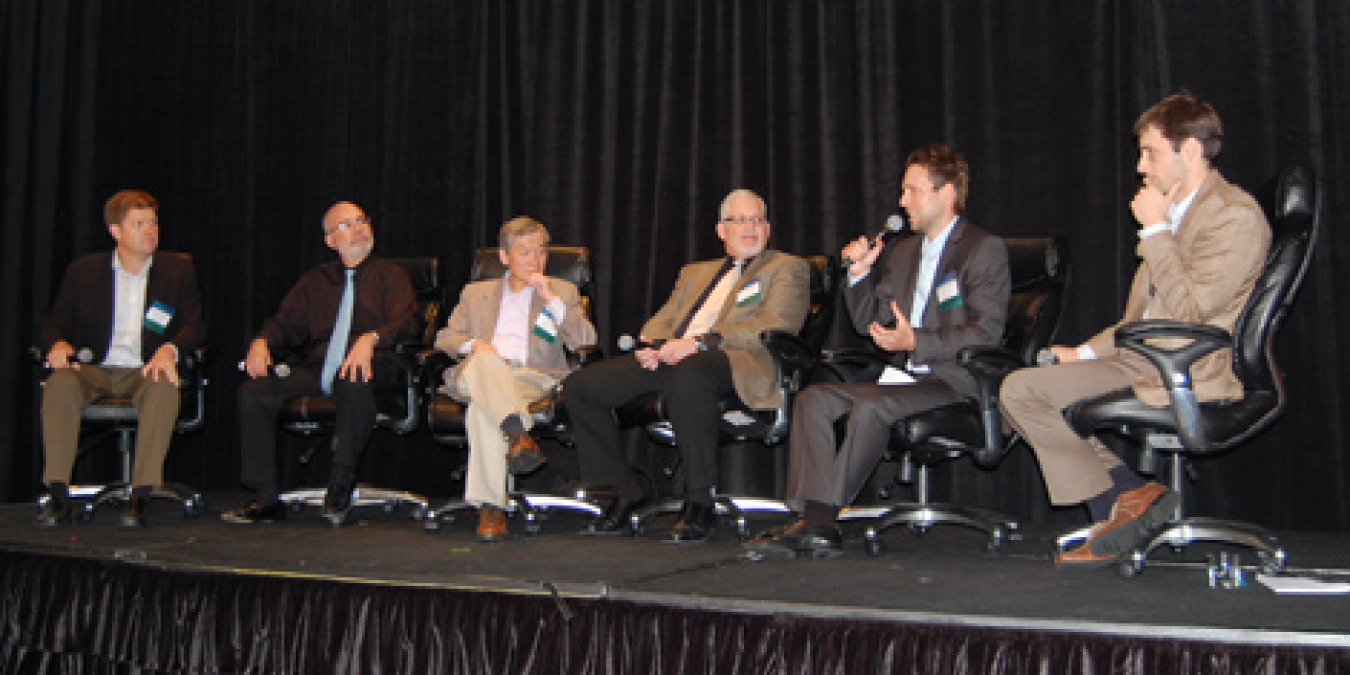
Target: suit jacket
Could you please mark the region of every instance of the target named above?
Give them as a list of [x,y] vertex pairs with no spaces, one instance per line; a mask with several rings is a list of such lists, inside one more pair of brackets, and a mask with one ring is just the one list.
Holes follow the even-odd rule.
[[[570,371],[563,346],[571,350],[596,344],[596,332],[581,306],[580,295],[575,285],[565,280],[548,278],[550,290],[561,299],[566,307],[566,313],[561,322],[556,322],[559,340],[550,343],[531,331],[528,341],[527,366],[561,379]],[[461,345],[471,339],[490,341],[494,335],[506,279],[501,278],[474,282],[466,285],[445,327],[438,332],[435,343],[436,348],[453,355],[458,354]],[[530,322],[531,327],[546,304],[536,292],[531,299]]]
[[[1210,171],[1174,235],[1164,231],[1141,240],[1136,250],[1142,259],[1133,281],[1122,321],[1106,328],[1087,342],[1100,359],[1118,354],[1114,332],[1122,324],[1143,319],[1152,295],[1153,306],[1148,318],[1211,324],[1231,332],[1247,301],[1266,258],[1272,232],[1262,209],[1249,193],[1227,182],[1215,169]],[[1231,348],[1220,349],[1196,362],[1191,371],[1195,391],[1200,400],[1241,399],[1244,389],[1231,367]],[[1169,401],[1159,377],[1155,375],[1132,384],[1137,397],[1150,405],[1165,406]]]
[[[809,309],[810,295],[810,266],[804,259],[774,250],[765,250],[743,271],[734,290],[728,296],[712,329],[722,337],[720,347],[729,359],[736,391],[742,402],[752,409],[771,409],[781,405],[781,395],[776,385],[776,365],[758,335],[765,330],[780,330],[796,333],[801,329]],[[687,264],[681,270],[669,299],[643,327],[642,334],[652,340],[676,338],[675,330],[685,319],[722,266],[725,258]]]
[[[1004,331],[1011,290],[1007,250],[1003,240],[960,218],[955,223],[940,257],[920,328],[915,328],[916,346],[912,353],[896,353],[892,363],[901,368],[911,358],[916,365],[929,365],[932,373],[961,394],[973,397],[977,392],[974,378],[955,361],[957,351],[969,345],[1000,345]],[[923,235],[915,235],[898,242],[879,266],[874,266],[872,272],[845,291],[845,298],[855,329],[864,335],[871,323],[893,324],[892,299],[906,315],[910,310],[922,255]],[[939,288],[948,275],[953,275],[960,301],[943,308],[937,296]]]
[[[114,250],[88,254],[72,262],[67,268],[55,303],[43,325],[39,341],[44,354],[58,341],[64,340],[77,349],[89,348],[94,353],[94,363],[100,363],[105,358],[112,339],[116,287],[113,260]],[[205,343],[208,328],[202,317],[200,294],[191,255],[158,250],[153,257],[146,284],[145,308],[149,309],[156,301],[173,312],[172,317],[162,333],[143,325],[141,336],[143,362],[148,361],[165,342],[173,342],[181,357]]]

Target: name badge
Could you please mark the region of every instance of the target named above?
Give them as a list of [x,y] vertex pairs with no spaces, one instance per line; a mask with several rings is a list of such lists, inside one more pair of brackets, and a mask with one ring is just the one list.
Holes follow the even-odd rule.
[[964,304],[959,285],[955,272],[949,271],[941,280],[936,291],[936,296],[939,302],[939,310],[945,312],[961,306]]
[[557,336],[557,327],[549,309],[543,308],[537,317],[532,330],[533,334],[543,340],[551,344],[555,343]]
[[737,294],[735,302],[735,306],[739,307],[753,303],[759,299],[761,294],[761,285],[758,278],[754,278],[745,284]]
[[147,310],[143,320],[143,327],[157,334],[163,334],[175,313],[173,309],[159,301],[155,301]]

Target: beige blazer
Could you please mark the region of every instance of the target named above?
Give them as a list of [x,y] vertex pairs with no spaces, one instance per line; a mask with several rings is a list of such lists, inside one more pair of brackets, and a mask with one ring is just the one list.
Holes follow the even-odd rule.
[[[1216,170],[1211,170],[1174,235],[1164,232],[1140,240],[1137,251],[1142,260],[1134,278],[1122,321],[1104,330],[1087,342],[1099,358],[1118,354],[1113,332],[1122,324],[1143,319],[1152,296],[1153,308],[1148,318],[1211,324],[1231,332],[1247,301],[1265,261],[1271,237],[1271,229],[1259,204],[1245,191],[1227,182]],[[1193,385],[1200,400],[1239,399],[1244,395],[1241,384],[1231,367],[1232,351],[1226,347],[1199,360],[1192,368]],[[1165,406],[1169,402],[1159,376],[1153,375],[1132,384],[1137,397],[1152,406]]]
[[[802,258],[774,250],[765,250],[742,273],[736,288],[728,297],[712,330],[722,336],[720,348],[729,358],[737,395],[751,409],[771,409],[781,404],[781,394],[775,385],[776,367],[772,358],[759,339],[760,331],[775,329],[796,333],[801,329],[809,310],[810,294],[810,265]],[[682,268],[669,299],[643,327],[642,334],[651,340],[675,338],[674,331],[686,317],[723,264],[724,258],[688,264]]]
[[[575,285],[564,280],[549,277],[548,282],[553,293],[561,299],[566,307],[566,313],[560,322],[555,320],[558,331],[558,339],[551,343],[531,332],[528,343],[528,366],[558,378],[565,376],[570,371],[563,348],[573,349],[596,344],[596,331],[580,305],[580,295]],[[495,331],[505,279],[491,279],[471,283],[465,286],[446,326],[437,333],[435,347],[452,355],[458,355],[460,347],[471,339],[491,341]],[[530,315],[532,324],[546,305],[536,292],[531,301]]]

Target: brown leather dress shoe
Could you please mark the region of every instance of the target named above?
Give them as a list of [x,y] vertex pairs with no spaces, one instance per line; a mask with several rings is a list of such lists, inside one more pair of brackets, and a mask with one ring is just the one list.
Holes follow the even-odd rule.
[[505,512],[501,508],[491,505],[485,504],[479,507],[479,518],[476,535],[479,541],[488,543],[504,541],[508,535]]
[[1144,543],[1152,529],[1170,520],[1179,502],[1179,495],[1157,482],[1149,482],[1142,486],[1118,495],[1112,509],[1110,518],[1093,526],[1087,539],[1077,547],[1055,556],[1054,563],[1059,568],[1091,568],[1107,566],[1123,559],[1130,551]]
[[507,461],[508,471],[513,475],[529,474],[537,470],[545,463],[546,459],[535,440],[527,434],[519,434],[512,441],[507,453]]

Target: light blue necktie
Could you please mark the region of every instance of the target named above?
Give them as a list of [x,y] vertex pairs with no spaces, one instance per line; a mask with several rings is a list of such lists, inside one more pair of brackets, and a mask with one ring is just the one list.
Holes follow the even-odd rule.
[[346,269],[346,281],[343,294],[341,298],[333,331],[330,339],[322,371],[322,389],[325,395],[332,395],[332,383],[345,356],[348,337],[350,330],[354,300],[353,278],[354,270]]

